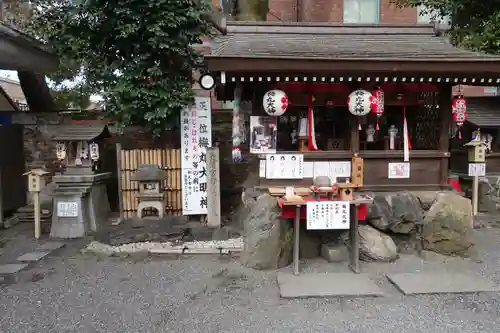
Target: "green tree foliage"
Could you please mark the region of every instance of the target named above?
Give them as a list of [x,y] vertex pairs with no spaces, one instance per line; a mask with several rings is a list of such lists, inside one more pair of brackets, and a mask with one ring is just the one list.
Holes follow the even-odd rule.
[[107,111],[123,126],[134,124],[143,125],[155,135],[159,135],[176,124],[180,111],[193,100],[192,83],[192,72],[200,56],[192,46],[201,42],[202,36],[209,36],[211,31],[206,16],[210,9],[209,5],[202,0],[91,0],[81,1],[60,0],[50,2],[49,6],[36,6],[32,18],[31,31],[49,43],[61,59],[62,68],[58,74],[51,78],[57,83],[77,78],[86,83],[85,92],[102,95]]
[[482,1],[478,0],[395,0],[399,6],[409,6],[414,7],[420,5],[424,5],[427,10],[432,12],[441,17],[448,16],[451,18],[450,22],[450,36],[455,44],[475,51],[479,51],[494,54],[500,54],[500,0]]
[[[59,72],[49,74],[50,84],[49,88],[46,83],[47,93],[50,89],[51,96],[54,102],[54,107],[59,110],[76,109],[86,109],[90,104],[90,91],[85,81],[81,79],[79,63],[73,59],[63,57]],[[38,12],[46,12],[51,5],[59,6],[62,2],[58,0],[36,0],[32,1],[8,0],[0,0],[0,17],[3,22],[14,28],[29,34],[38,39],[43,39],[45,28],[51,28],[44,25],[37,27],[33,18],[39,18],[39,15],[32,15]],[[35,88],[31,92],[39,94],[43,92]],[[68,79],[74,82],[76,77],[76,82],[69,84]]]

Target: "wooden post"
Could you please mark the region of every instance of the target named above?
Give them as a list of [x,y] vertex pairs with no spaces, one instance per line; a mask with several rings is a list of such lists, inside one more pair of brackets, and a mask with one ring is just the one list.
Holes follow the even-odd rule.
[[41,211],[40,202],[40,192],[38,191],[33,193],[34,210],[35,228],[35,239],[39,240],[41,233],[41,226],[40,209]]
[[478,214],[478,201],[479,181],[479,177],[477,176],[473,176],[473,180],[472,197],[472,204],[473,216],[477,216]]
[[293,254],[293,274],[297,276],[300,274],[299,263],[300,257],[299,259],[300,243],[300,217],[301,207],[302,206],[298,205],[295,207],[294,228],[294,233]]
[[122,182],[121,165],[122,167],[121,155],[122,147],[120,143],[116,143],[116,148],[117,170],[117,178],[118,182],[117,186],[118,190],[119,215],[119,219],[118,223],[121,223],[124,219],[124,208],[123,199]]
[[448,168],[450,155],[449,148],[449,133],[452,121],[451,99],[452,89],[452,85],[442,85],[439,94],[439,111],[441,115],[439,150],[444,155],[441,157],[440,170],[440,183],[441,187],[445,187],[448,182]]
[[211,147],[206,150],[207,168],[207,226],[211,228],[221,228],[221,214],[220,191],[220,172],[219,149],[218,147]]
[[353,116],[350,116],[351,122],[350,120],[351,128],[351,132],[350,147],[352,152],[357,154],[360,150],[360,138],[357,120],[355,116],[351,115]]
[[3,203],[3,192],[2,175],[2,168],[0,168],[0,226],[3,226],[4,224],[4,220]]

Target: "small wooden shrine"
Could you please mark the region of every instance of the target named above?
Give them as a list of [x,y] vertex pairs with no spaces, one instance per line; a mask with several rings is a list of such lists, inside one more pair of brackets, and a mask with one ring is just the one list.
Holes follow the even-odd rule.
[[57,130],[57,134],[51,140],[56,142],[56,156],[66,168],[66,173],[73,174],[73,173],[82,174],[90,174],[99,172],[100,148],[99,144],[106,138],[110,137],[110,133],[106,125],[98,124],[90,125],[70,125],[62,126]]
[[450,167],[451,171],[460,176],[464,176],[468,174],[468,158],[469,150],[465,145],[476,137],[484,146],[486,150],[485,162],[487,175],[496,176],[500,175],[500,97],[471,97],[467,99],[467,118],[461,129],[461,136],[453,135],[450,145],[451,150]]
[[[244,119],[236,102],[233,114],[233,156],[236,164],[242,159],[258,158],[261,162],[254,172],[259,174],[259,186],[266,188],[292,186],[309,188],[316,176],[329,176],[334,182],[351,183],[354,153],[364,160],[363,189],[379,191],[414,190],[435,190],[447,187],[450,153],[450,138],[459,134],[460,130],[450,130],[466,122],[466,99],[460,96],[452,96],[452,87],[459,84],[476,85],[500,85],[500,57],[476,53],[454,47],[443,34],[432,25],[339,25],[316,23],[232,22],[227,24],[227,33],[214,37],[212,53],[205,58],[207,72],[215,78],[217,99],[221,100],[252,101],[251,119]],[[242,123],[256,123],[269,129],[248,130],[259,140],[254,155],[250,136],[250,150],[238,136],[245,135],[240,129]],[[273,117],[275,121],[255,121],[253,117]],[[259,137],[272,132],[272,139]]]

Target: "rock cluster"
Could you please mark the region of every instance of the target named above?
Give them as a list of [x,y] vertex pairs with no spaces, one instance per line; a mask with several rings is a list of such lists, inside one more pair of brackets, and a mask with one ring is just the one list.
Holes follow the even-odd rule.
[[[424,249],[447,255],[468,257],[473,253],[474,245],[471,236],[473,225],[471,202],[457,193],[449,191],[443,192],[404,192],[374,194],[374,203],[369,206],[366,221],[359,226],[360,242],[360,259],[367,261],[395,261],[401,252],[413,252],[418,244]],[[257,269],[276,269],[286,266],[291,263],[293,231],[291,221],[281,219],[275,198],[267,194],[253,193],[245,197],[243,211],[239,214],[244,231],[244,249],[241,256],[242,264]],[[338,262],[347,259],[348,233],[331,231],[313,232],[303,229],[300,235],[301,240],[300,258],[308,258],[322,256],[330,262]]]

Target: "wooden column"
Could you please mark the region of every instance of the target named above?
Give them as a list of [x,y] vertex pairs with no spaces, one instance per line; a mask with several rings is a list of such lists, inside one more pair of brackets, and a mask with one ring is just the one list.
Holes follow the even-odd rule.
[[360,150],[360,135],[358,127],[358,122],[355,116],[350,116],[351,137],[350,142],[350,147],[352,152],[357,154]]
[[439,109],[441,122],[440,123],[440,134],[439,149],[442,153],[447,155],[441,158],[440,175],[440,183],[443,188],[447,185],[448,175],[448,170],[450,154],[449,137],[450,128],[452,124],[452,110],[451,106],[452,92],[452,85],[442,85],[440,90],[439,97]]

